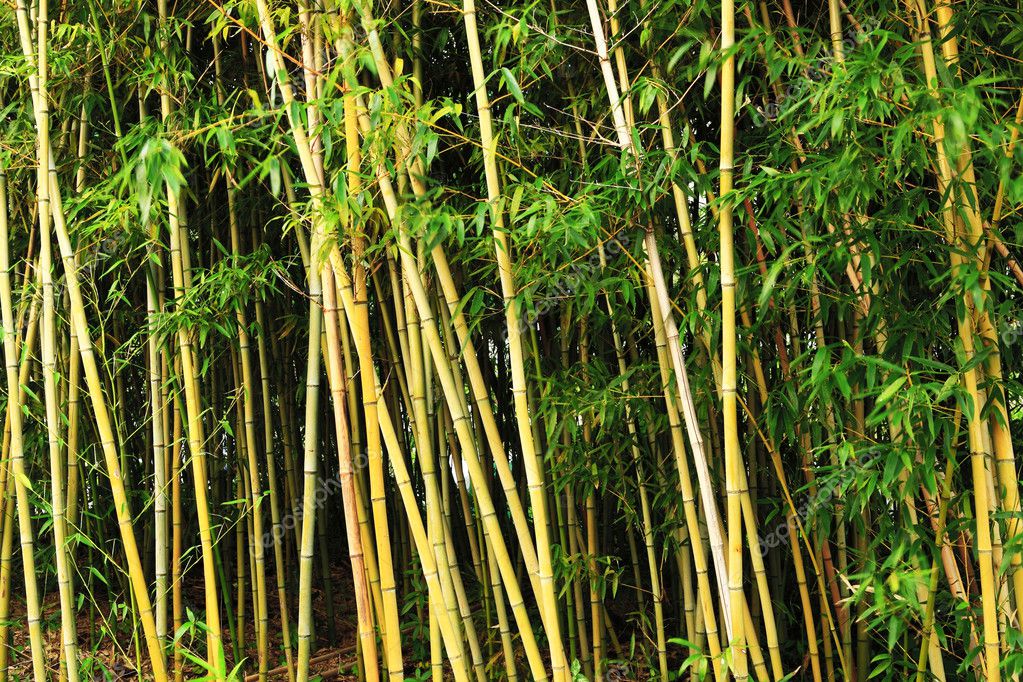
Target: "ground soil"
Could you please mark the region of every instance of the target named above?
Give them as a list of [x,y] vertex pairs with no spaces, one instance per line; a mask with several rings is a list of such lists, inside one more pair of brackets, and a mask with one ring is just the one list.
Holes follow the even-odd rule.
[[[84,680],[127,682],[131,680],[153,680],[140,630],[138,634],[142,666],[137,666],[136,643],[127,625],[127,618],[111,617],[112,606],[105,598],[97,597],[94,610],[86,603],[79,609],[77,619],[79,654],[83,669],[91,671]],[[313,596],[314,627],[321,644],[311,656],[310,679],[347,681],[359,679],[352,671],[357,661],[355,612],[351,575],[343,565],[331,567],[336,631],[336,641],[327,641],[327,604],[322,588],[314,587]],[[18,682],[32,679],[32,664],[23,596],[16,590],[12,597],[10,623],[12,651],[9,671],[10,679]],[[43,610],[45,661],[51,679],[58,680],[62,657],[59,598],[55,589],[44,597]],[[273,576],[268,574],[268,610],[272,669],[285,665],[280,613]],[[245,673],[254,673],[256,654],[251,603],[246,604]],[[201,576],[191,576],[183,582],[183,602],[187,605],[201,605],[203,600]],[[204,680],[202,669],[186,660],[183,669],[183,680]],[[230,669],[233,646],[228,633],[225,614],[221,614]],[[287,680],[286,668],[275,671],[270,679]],[[96,634],[105,633],[93,643],[88,636],[92,619]],[[289,619],[294,637],[296,613],[291,613]],[[116,629],[116,636],[110,636],[110,631]]]

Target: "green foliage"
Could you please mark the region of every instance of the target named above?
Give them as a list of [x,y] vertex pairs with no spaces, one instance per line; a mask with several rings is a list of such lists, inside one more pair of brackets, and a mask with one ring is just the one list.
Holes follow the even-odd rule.
[[[183,339],[201,349],[202,419],[207,427],[219,541],[246,502],[233,489],[241,438],[234,385],[242,312],[249,336],[269,341],[274,412],[303,403],[308,264],[320,268],[335,245],[345,265],[365,268],[373,354],[410,455],[418,438],[406,404],[409,295],[400,285],[399,234],[410,237],[431,297],[436,289],[435,253],[448,257],[514,475],[523,473],[512,403],[508,333],[493,231],[499,223],[508,237],[531,411],[551,500],[573,500],[579,517],[590,494],[600,508],[599,552],[571,551],[560,533],[552,550],[559,595],[583,585],[608,603],[649,581],[649,567],[633,570],[630,544],[650,535],[665,585],[668,634],[676,679],[707,677],[712,661],[686,630],[678,555],[690,559],[678,465],[689,466],[690,449],[677,452],[662,395],[677,395],[674,375],[663,385],[651,313],[643,236],[652,229],[663,261],[716,490],[723,490],[721,410],[714,359],[721,346],[718,210],[733,206],[738,278],[740,434],[761,536],[778,538],[787,510],[798,514],[813,609],[838,599],[865,627],[870,678],[915,676],[927,606],[921,598],[948,544],[965,574],[984,558],[972,553],[976,508],[966,424],[977,416],[1021,443],[1020,283],[988,233],[977,245],[957,234],[974,218],[1018,260],[1023,152],[1016,140],[1023,30],[1019,7],[981,2],[953,7],[957,61],[939,56],[935,81],[924,76],[916,19],[902,3],[853,2],[843,11],[842,61],[833,56],[826,9],[800,7],[790,28],[779,3],[753,6],[738,28],[736,191],[719,198],[720,6],[706,3],[620,1],[609,40],[637,154],[619,151],[587,15],[580,3],[477,3],[501,188],[490,202],[462,13],[446,5],[419,3],[420,25],[413,25],[411,6],[325,5],[309,18],[289,3],[272,3],[287,72],[273,73],[253,2],[184,3],[163,23],[148,3],[66,3],[51,27],[48,80],[57,184],[88,308],[84,311],[110,395],[135,519],[146,528],[154,505],[146,346],[150,333],[169,362],[165,390],[180,399],[173,352]],[[33,301],[36,248],[36,119],[13,9],[0,5],[0,160],[10,188],[10,241],[19,303]],[[82,468],[90,492],[70,542],[95,560],[78,578],[113,599],[106,636],[122,637],[127,605],[110,510],[94,435],[83,427]],[[955,596],[943,572],[933,602],[935,627],[950,671],[972,675],[981,604]],[[52,533],[42,383],[32,373],[25,388],[27,476],[38,534]],[[805,627],[788,544],[778,542],[765,551],[780,626],[791,634]],[[402,603],[414,660],[426,676],[430,654],[425,614],[430,598],[418,564],[411,565]],[[993,475],[1000,580],[1014,571],[1022,548]],[[313,138],[325,192],[312,201],[289,127],[292,117]],[[192,252],[187,292],[171,286],[171,209]],[[632,604],[623,634],[639,643],[635,658],[655,658],[649,605]],[[326,38],[317,90],[308,91],[301,65],[311,26]],[[362,166],[351,176],[344,98],[357,98],[367,125],[356,142]],[[192,612],[174,637],[192,663],[203,664],[204,623]],[[1023,675],[1023,640],[1012,626],[1004,631],[1002,673]],[[71,346],[63,265],[55,270],[60,344]],[[395,79],[383,86],[368,40],[379,35]],[[782,645],[787,671],[803,665],[808,643],[797,637]],[[285,471],[283,417],[271,426],[270,459]],[[987,401],[978,413],[965,376],[975,370]],[[36,547],[41,575],[55,572],[49,540]],[[948,503],[947,532],[934,536],[934,501]],[[303,255],[317,226],[327,233],[323,252]],[[826,542],[838,567],[833,591],[820,549]],[[958,331],[966,320],[978,323],[970,352]],[[689,217],[697,260],[688,254],[681,211]],[[290,111],[281,104],[285,76],[297,94]],[[649,528],[640,509],[641,486],[652,505]],[[385,205],[384,178],[395,189],[396,208]],[[82,670],[97,675],[104,663],[93,655]],[[442,389],[431,383],[432,410],[440,410]]]

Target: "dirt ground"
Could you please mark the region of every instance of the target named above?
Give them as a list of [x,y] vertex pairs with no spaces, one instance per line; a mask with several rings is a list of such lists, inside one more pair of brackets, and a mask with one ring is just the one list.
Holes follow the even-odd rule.
[[[152,680],[153,676],[147,658],[140,627],[137,640],[131,636],[127,624],[131,615],[123,606],[113,610],[109,602],[100,597],[92,610],[87,601],[79,609],[77,619],[79,655],[84,680],[105,681]],[[311,679],[347,681],[359,679],[352,671],[357,661],[355,645],[357,637],[351,575],[343,566],[333,566],[332,577],[336,632],[336,642],[327,642],[327,605],[323,590],[315,586],[313,592],[313,608],[315,631],[321,644],[311,655]],[[32,680],[32,664],[24,600],[16,588],[12,597],[10,621],[11,646],[10,680]],[[63,657],[61,642],[59,596],[54,589],[44,598],[43,611],[45,659],[48,675],[54,680],[58,679]],[[273,577],[268,574],[268,611],[271,654],[270,665],[274,670],[271,679],[286,680],[280,612]],[[257,656],[250,593],[247,593],[245,620],[245,673],[253,673]],[[202,604],[202,577],[194,576],[183,582],[183,602],[186,606]],[[186,659],[183,663],[183,680],[204,680],[204,670]],[[221,613],[229,671],[233,666],[233,647],[228,630],[226,614]],[[297,613],[290,613],[289,623],[294,637]],[[93,644],[89,639],[90,620],[98,637]],[[237,589],[232,585],[232,599]],[[136,666],[140,657],[142,666]]]
[[[140,627],[135,639],[130,630],[130,613],[122,605],[114,614],[109,603],[98,598],[96,608],[90,609],[88,601],[80,607],[77,618],[79,654],[83,680],[124,682],[153,679]],[[314,629],[318,645],[310,657],[310,680],[349,682],[359,679],[355,671],[357,660],[356,610],[349,567],[336,563],[331,569],[336,632],[336,641],[327,642],[327,602],[318,578],[313,591]],[[10,680],[32,680],[32,665],[23,599],[16,589],[12,599]],[[43,601],[44,638],[46,650],[45,662],[49,678],[58,681],[62,656],[59,599],[55,589]],[[271,680],[287,680],[280,613],[273,576],[267,574]],[[251,592],[246,591],[244,671],[247,675],[231,678],[236,682],[255,682],[259,677],[254,674],[257,657],[251,605]],[[203,600],[202,579],[198,572],[183,582],[183,602],[186,608],[198,609]],[[614,664],[605,672],[605,679],[617,682],[648,679],[643,671],[628,665]],[[203,668],[185,659],[182,667],[184,680],[206,680]],[[229,670],[233,669],[233,644],[230,639],[227,615],[222,612],[221,619]],[[519,673],[528,675],[528,664],[519,651],[518,663]],[[289,620],[294,641],[297,613],[291,612]],[[97,635],[94,645],[89,641],[90,620]],[[406,659],[406,673],[411,674],[414,663]],[[231,584],[233,601],[238,589]],[[188,634],[181,639],[187,644]],[[490,661],[498,667],[502,664]]]

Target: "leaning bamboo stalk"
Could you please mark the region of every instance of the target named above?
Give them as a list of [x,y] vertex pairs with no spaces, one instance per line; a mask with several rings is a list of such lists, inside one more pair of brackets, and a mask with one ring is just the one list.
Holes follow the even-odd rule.
[[[466,487],[460,455],[456,447],[450,447],[450,470],[454,478],[466,533],[469,543],[470,556],[473,562],[473,567],[479,581],[484,583],[484,562],[481,556],[472,507]],[[450,423],[450,413],[444,408],[438,418],[438,432],[450,434],[454,431]],[[444,440],[442,435],[440,440]]]
[[[443,248],[437,244],[430,252],[446,304],[459,341],[472,395],[504,492],[525,564],[529,572],[535,594],[539,592],[537,553],[514,477],[511,472],[502,438],[490,402],[489,392],[484,382],[476,348],[470,337],[468,325],[462,310],[460,297]],[[410,153],[411,147],[409,132],[400,120],[395,122],[400,155],[407,161],[404,169],[415,196],[422,196],[426,190],[423,181],[424,171],[417,156]],[[367,30],[373,57],[381,83],[385,88],[394,85],[390,65],[385,56],[371,16],[363,6],[363,25]],[[458,363],[450,362],[451,371],[457,385],[462,385]],[[360,124],[365,134],[370,129],[368,117],[363,114],[364,107],[360,107]],[[459,390],[455,397],[462,406],[461,412],[467,412],[465,393]],[[379,179],[391,180],[390,175],[381,169]],[[397,202],[393,201],[388,210],[397,209]],[[342,40],[342,54],[346,48]]]
[[379,663],[360,534],[352,473],[352,457],[346,413],[346,385],[340,348],[337,298],[333,274],[324,268],[322,286],[325,305],[324,309],[326,333],[328,342],[328,371],[337,439],[341,486],[345,515],[346,535],[353,574],[361,657],[367,682],[376,682],[379,678]]
[[[53,224],[60,249],[70,301],[72,326],[79,341],[79,347],[109,479],[131,585],[138,604],[138,614],[143,624],[148,650],[156,679],[162,681],[166,677],[163,653],[156,635],[155,623],[135,537],[117,450],[117,444],[107,409],[101,381],[88,328],[77,270],[77,265],[65,222],[56,169],[53,159],[52,149],[48,149],[49,167],[47,186]],[[17,8],[18,23],[22,52],[30,67],[29,84],[36,110],[43,106],[39,93],[27,11],[23,2],[19,2]]]
[[[362,430],[358,396],[358,386],[355,377],[359,372],[352,354],[353,341],[346,316],[339,313],[338,318],[344,361],[343,370],[347,383],[346,393],[348,402],[347,415],[351,424],[351,453],[353,462],[365,463],[363,451]],[[376,561],[372,543],[368,541],[369,535],[368,520],[362,512],[359,493],[360,472],[358,468],[353,470],[353,479],[355,499],[355,510],[360,513],[358,517],[359,537],[365,554],[364,559],[366,577],[369,582],[371,598],[379,588],[376,567]],[[373,616],[371,611],[370,616],[372,621]]]
[[[303,126],[295,117],[293,104],[295,99],[281,53],[277,47],[276,34],[268,7],[264,0],[257,0],[257,10],[265,40],[270,45],[271,57],[275,70],[273,77],[282,95],[314,207],[313,244],[308,248],[311,274],[316,275],[320,255],[318,251],[323,236],[321,220],[315,214],[324,191],[319,168],[313,154],[309,139]],[[379,561],[385,618],[383,630],[385,645],[385,662],[391,679],[402,679],[403,670],[394,583],[386,521],[382,465],[379,457],[370,449],[370,473]],[[299,682],[305,682],[308,675],[308,647],[310,607],[308,591],[303,591],[304,614],[300,612],[298,678]],[[318,385],[318,377],[312,377],[314,362],[318,374],[320,341],[318,325],[314,337],[311,320],[307,382]],[[306,464],[313,465],[311,472],[307,465],[306,494],[308,500],[314,494],[315,474],[315,441],[307,431]],[[310,293],[315,297],[319,295],[319,276],[309,276]],[[315,424],[315,412],[307,404],[307,430],[310,423]],[[312,534],[312,522],[308,514],[303,520],[303,532],[307,524]],[[320,313],[318,307],[310,305],[310,315],[314,317]],[[369,438],[375,437],[376,428],[368,428]],[[312,65],[306,63],[307,72]]]
[[[990,441],[998,483],[998,499],[1006,516],[1006,543],[1010,542],[1023,531],[1019,518],[1020,510],[1019,484],[1016,472],[1014,449],[1009,428],[1009,417],[998,338],[987,303],[991,300],[991,280],[988,270],[991,252],[984,244],[989,242],[1005,258],[1008,250],[995,233],[1002,217],[1005,178],[999,180],[989,222],[980,226],[979,200],[970,141],[966,139],[962,142],[956,162],[956,173],[962,177],[961,200],[969,230],[969,239],[979,247],[974,259],[980,271],[983,296],[974,311],[978,330],[987,354],[984,367],[989,384],[987,401],[993,408],[989,419]],[[959,75],[958,39],[954,29],[952,5],[944,0],[936,2],[936,15],[944,58],[949,68]],[[1023,599],[1023,558],[1018,551],[1009,553],[1010,566],[1008,570],[1016,601]],[[1015,113],[1015,122],[1005,148],[1005,154],[1011,157],[1019,135],[1019,125],[1023,118],[1023,98]],[[1008,257],[1009,268],[1023,284],[1019,265]]]
[[[199,522],[208,633],[208,662],[214,674],[221,677],[225,674],[224,668],[215,561],[207,491],[208,483],[203,422],[192,336],[189,330],[182,325],[175,334],[181,364],[179,378],[183,388],[185,408],[184,427],[193,474],[193,486]],[[187,269],[185,260],[187,233],[180,224],[176,192],[169,192],[170,245],[175,304],[181,306],[187,290]]]
[[[697,611],[703,618],[709,652],[715,661],[713,667],[716,681],[721,682],[726,678],[726,670],[717,661],[721,651],[708,563],[701,535],[701,528],[688,464],[686,460],[683,430],[676,403],[669,390],[670,372],[666,359],[661,360],[667,353],[667,341],[659,301],[655,293],[651,292],[651,311],[659,360],[658,365],[660,380],[665,399],[673,448],[679,473],[683,507],[690,539],[690,547],[697,579],[697,591],[702,608]],[[652,289],[652,283],[648,281],[647,287]]]
[[[655,236],[649,228],[643,241],[654,285],[653,292],[658,298],[668,343],[670,363],[675,375],[688,437],[694,456],[703,506],[708,522],[719,594],[726,612],[732,613],[729,593],[727,563],[724,555],[723,536],[703,446],[702,438],[678,338],[678,331],[672,315],[666,284],[660,266],[660,259]],[[595,0],[587,0],[587,7],[601,71],[611,108],[612,117],[620,149],[635,157],[636,153],[626,122],[616,81],[611,66],[599,10]],[[730,618],[725,620],[730,639],[733,637]]]
[[[369,488],[368,475],[369,461],[382,462],[380,428],[379,424],[376,389],[363,375],[372,367],[370,356],[359,355],[359,351],[370,352],[369,348],[364,349],[359,346],[361,337],[350,331],[354,341],[358,358],[358,368],[352,367],[352,375],[358,374],[366,436],[362,471],[356,471],[356,497],[358,505],[360,532],[366,557],[367,570],[375,612],[375,622],[379,628],[386,620],[382,586],[370,506],[367,502]],[[369,324],[367,292],[364,278],[355,284],[354,291],[356,310],[360,323],[364,320],[367,328]],[[356,265],[355,272],[365,274],[360,267]],[[360,410],[353,410],[352,414],[358,414]]]
[[[442,590],[437,564],[433,557],[426,530],[421,518],[404,461],[386,402],[382,398],[376,371],[372,364],[372,357],[363,354],[369,349],[368,338],[369,328],[360,324],[360,318],[356,315],[357,303],[352,292],[352,281],[344,269],[339,253],[335,250],[331,257],[331,264],[338,287],[338,291],[358,350],[363,371],[368,370],[372,381],[372,396],[376,396],[376,413],[379,417],[379,431],[387,446],[396,480],[419,556],[424,576],[430,591],[430,598],[437,607],[443,603]],[[459,657],[462,645],[456,641],[459,636],[445,608],[437,608],[437,616],[454,677],[460,682],[468,682],[467,663]]]
[[[446,362],[446,354],[441,344],[436,322],[417,265],[411,255],[412,251],[407,234],[399,233],[399,246],[405,272],[417,274],[408,280],[420,315],[422,327],[426,332],[440,380],[470,472],[479,501],[483,523],[491,542],[495,543],[495,552],[505,580],[509,598],[526,650],[534,676],[541,680],[545,675],[534,641],[534,635],[522,602],[520,588],[512,570],[506,546],[500,532],[493,505],[476,452],[475,442],[466,422],[461,396],[465,394],[457,390],[452,369]],[[398,205],[388,174],[382,167],[378,167],[377,178],[389,217],[394,221]],[[375,51],[382,80],[386,85],[391,80],[377,37]],[[367,130],[369,123],[360,106],[360,121]],[[416,176],[410,174],[410,179],[416,187]],[[441,271],[442,285],[448,280]],[[435,262],[439,249],[434,249]]]
[[[69,337],[67,395],[67,431],[65,447],[65,457],[67,477],[66,492],[66,520],[69,528],[77,529],[78,524],[79,473],[78,468],[79,417],[81,402],[80,398],[81,362],[78,350],[78,341],[73,329],[69,329],[67,333]],[[80,194],[85,189],[85,158],[88,148],[88,135],[89,129],[85,105],[83,101],[79,124],[79,137],[77,155],[79,165],[76,174],[76,192]],[[91,85],[91,66],[86,80],[86,93]],[[74,549],[69,547],[69,551],[74,557]],[[87,48],[87,52],[91,52],[91,48]]]
[[545,626],[549,644],[555,682],[567,679],[568,672],[560,629],[557,600],[551,562],[550,540],[548,536],[542,461],[538,457],[532,433],[520,329],[521,317],[510,253],[511,244],[504,226],[504,215],[499,203],[501,191],[491,113],[479,40],[474,0],[463,0],[463,17],[466,30],[476,105],[480,123],[480,132],[488,201],[494,221],[493,236],[504,304],[508,346],[511,367],[514,407],[533,514],[536,539],[541,610],[546,611]]
[[[969,413],[969,445],[974,488],[974,514],[976,521],[976,539],[981,586],[986,677],[989,682],[1000,680],[1000,641],[996,599],[997,587],[992,552],[992,539],[986,446],[990,435],[982,415],[983,405],[978,384],[978,371],[971,361],[975,354],[975,340],[974,305],[970,294],[964,291],[965,314],[958,319],[958,330],[967,366],[963,373],[964,387],[973,405]],[[955,212],[959,203],[955,198],[957,179],[945,151],[945,132],[943,120],[938,116],[933,122],[938,171],[938,188],[944,198],[941,210],[949,241],[957,248],[974,258],[982,247],[976,201],[963,203],[970,218],[968,231],[961,230]],[[908,9],[915,18],[917,36],[921,46],[920,54],[930,94],[936,98],[937,68],[926,11],[922,0],[907,3]],[[950,268],[953,278],[966,262],[966,256],[954,250],[950,253]]]
[[[16,494],[14,484],[14,478],[11,474],[11,411],[15,403],[8,400],[3,437],[3,467],[0,473],[3,479],[4,501],[3,534],[4,549],[0,555],[0,584],[0,657],[0,679],[6,680],[9,657],[8,617],[10,610],[10,592],[13,539]],[[39,326],[40,293],[37,288],[31,296],[28,292],[29,274],[37,268],[26,267],[16,330],[24,329],[24,338],[16,338],[20,347],[17,351],[20,365],[18,380],[20,389],[19,403],[24,403],[31,366],[30,354],[35,344]],[[0,195],[6,186],[4,173],[0,168]]]
[[[705,454],[703,437],[700,431],[696,409],[680,345],[678,329],[674,320],[653,232],[648,231],[644,241],[649,265],[649,274],[653,287],[651,294],[656,296],[666,339],[669,367],[673,370],[676,381],[676,389],[697,474],[702,505],[705,515],[721,600],[726,613],[731,613],[730,598],[727,586],[727,572],[724,551],[724,535],[711,481],[709,465]],[[726,620],[726,629],[730,640],[734,637]]]

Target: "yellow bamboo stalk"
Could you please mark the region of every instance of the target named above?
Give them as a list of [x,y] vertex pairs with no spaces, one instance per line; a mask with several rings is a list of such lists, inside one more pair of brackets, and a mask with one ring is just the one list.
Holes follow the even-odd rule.
[[[197,376],[198,372],[190,330],[180,326],[175,335],[181,363],[180,380],[184,390],[185,413],[184,424],[193,475],[193,484],[199,524],[208,635],[208,664],[218,680],[225,675],[215,560],[213,554],[213,538],[210,524],[204,430]],[[187,233],[182,227],[179,217],[180,205],[175,192],[170,190],[168,198],[170,229],[170,248],[176,305],[181,306],[188,287],[186,272]]]
[[24,586],[26,605],[26,618],[29,632],[33,674],[37,680],[45,679],[44,645],[42,635],[40,606],[34,561],[34,550],[28,490],[31,484],[25,473],[24,453],[23,418],[21,407],[21,391],[18,379],[18,360],[11,289],[10,235],[8,221],[7,176],[0,170],[0,303],[2,310],[4,334],[3,339],[7,380],[8,414],[11,430],[9,465],[11,470],[17,505],[19,532],[24,578]]
[[[146,641],[155,679],[161,682],[166,678],[164,657],[156,633],[155,622],[135,538],[117,451],[117,445],[107,409],[101,381],[88,328],[74,254],[65,221],[52,149],[48,149],[49,169],[47,186],[54,229],[59,246],[71,306],[70,313],[72,325],[79,342],[79,348],[108,475],[132,589],[138,605],[138,614],[144,628]],[[45,105],[40,101],[37,79],[36,62],[31,45],[28,14],[23,0],[18,0],[17,17],[23,55],[30,67],[29,83],[36,111]]]
[[[977,368],[970,362],[975,354],[975,340],[974,306],[970,293],[962,295],[966,314],[956,321],[968,369],[963,372],[964,386],[973,404],[968,416],[971,465],[974,482],[974,516],[976,520],[976,543],[980,573],[986,679],[990,682],[1000,681],[1000,630],[998,621],[995,570],[992,548],[992,534],[990,512],[992,500],[989,493],[986,444],[991,435],[981,414],[984,408],[979,387]],[[938,170],[938,190],[944,198],[942,216],[953,250],[950,254],[950,265],[953,275],[965,264],[966,258],[959,250],[979,260],[983,258],[981,239],[982,233],[976,199],[957,202],[957,178],[945,150],[945,130],[943,120],[939,117],[933,120],[934,140]],[[931,96],[937,98],[937,69],[926,8],[922,0],[907,0],[907,9],[913,15],[924,73]],[[968,231],[962,232],[955,214],[960,206],[968,215]]]
[[[308,136],[294,110],[295,99],[281,52],[277,47],[277,38],[272,18],[265,0],[257,0],[257,11],[264,38],[270,47],[270,56],[275,72],[272,76],[280,90],[313,204],[314,216],[313,242],[309,249],[310,271],[309,284],[311,294],[319,295],[319,248],[322,242],[322,219],[316,214],[323,194],[322,171],[314,157]],[[385,618],[381,624],[385,645],[385,661],[391,680],[402,680],[403,668],[389,537],[387,529],[383,474],[379,446],[374,450],[372,441],[376,436],[376,428],[372,428],[367,414],[367,430],[371,493],[374,513],[378,560]],[[305,682],[308,674],[308,649],[308,634],[303,645],[303,628],[310,627],[308,610],[305,617],[300,613],[299,632],[299,682]],[[315,335],[310,337],[309,363],[307,380],[312,381],[312,363],[319,367],[319,326]],[[309,452],[316,445],[307,432],[306,462],[313,465],[312,476],[315,484],[315,454]],[[307,522],[312,533],[312,522],[307,515],[303,520],[303,531]],[[310,497],[314,492],[307,478],[306,489]],[[307,404],[307,419],[315,416]],[[314,318],[320,311],[311,307],[310,313]],[[303,604],[309,601],[305,591]],[[307,61],[305,72],[312,66]]]
[[346,391],[339,333],[337,297],[332,271],[324,269],[322,276],[322,289],[324,293],[326,332],[328,343],[328,372],[338,447],[339,471],[345,515],[345,526],[350,560],[352,565],[362,666],[367,682],[377,682],[380,678],[376,638],[373,626],[372,612],[358,521],[359,515],[357,507],[352,470],[352,456],[346,410],[347,406]]
[[[364,398],[367,402],[375,398],[375,413],[379,418],[379,431],[387,445],[395,478],[404,506],[433,604],[439,607],[443,604],[442,590],[437,564],[433,556],[427,533],[422,520],[387,405],[382,397],[371,356],[362,355],[369,350],[369,328],[360,324],[360,318],[356,313],[357,304],[352,291],[352,281],[345,271],[339,254],[335,248],[331,256],[331,262],[339,293],[360,357],[360,364],[363,371],[368,369],[373,390]],[[467,663],[460,657],[462,649],[454,625],[449,618],[447,608],[437,608],[436,613],[455,680],[468,682]]]
[[494,221],[493,236],[504,304],[514,406],[527,482],[534,520],[540,589],[539,597],[541,610],[546,612],[545,623],[555,682],[568,679],[569,674],[561,634],[550,549],[551,543],[547,529],[546,497],[542,461],[538,457],[532,431],[520,327],[522,318],[519,306],[511,259],[511,244],[504,226],[504,216],[499,203],[501,191],[491,113],[479,40],[474,0],[463,0],[463,11],[480,131],[488,200]]
[[78,668],[76,611],[71,583],[65,521],[64,479],[61,451],[61,421],[57,390],[56,338],[57,334],[53,282],[53,270],[49,181],[50,151],[48,97],[48,0],[40,0],[37,11],[37,49],[38,95],[36,113],[38,136],[38,211],[40,243],[40,272],[42,288],[42,308],[41,359],[43,372],[47,438],[50,461],[51,491],[51,513],[61,618],[61,628],[64,663],[62,674],[70,682],[78,682]]
[[723,0],[721,12],[721,49],[723,57],[720,88],[721,104],[719,197],[723,200],[719,210],[719,219],[722,301],[722,408],[724,419],[724,450],[727,494],[728,584],[731,600],[730,612],[733,672],[736,680],[742,682],[747,679],[746,640],[741,606],[742,600],[743,548],[740,470],[744,467],[739,445],[737,411],[737,377],[735,277],[731,193],[733,186],[735,67],[734,55],[730,51],[734,44],[734,0]]
[[3,520],[2,543],[0,547],[0,682],[7,682],[11,649],[9,645],[9,623],[11,588],[14,529],[15,521],[15,495],[14,480],[13,476],[8,476],[4,487],[3,504]]

